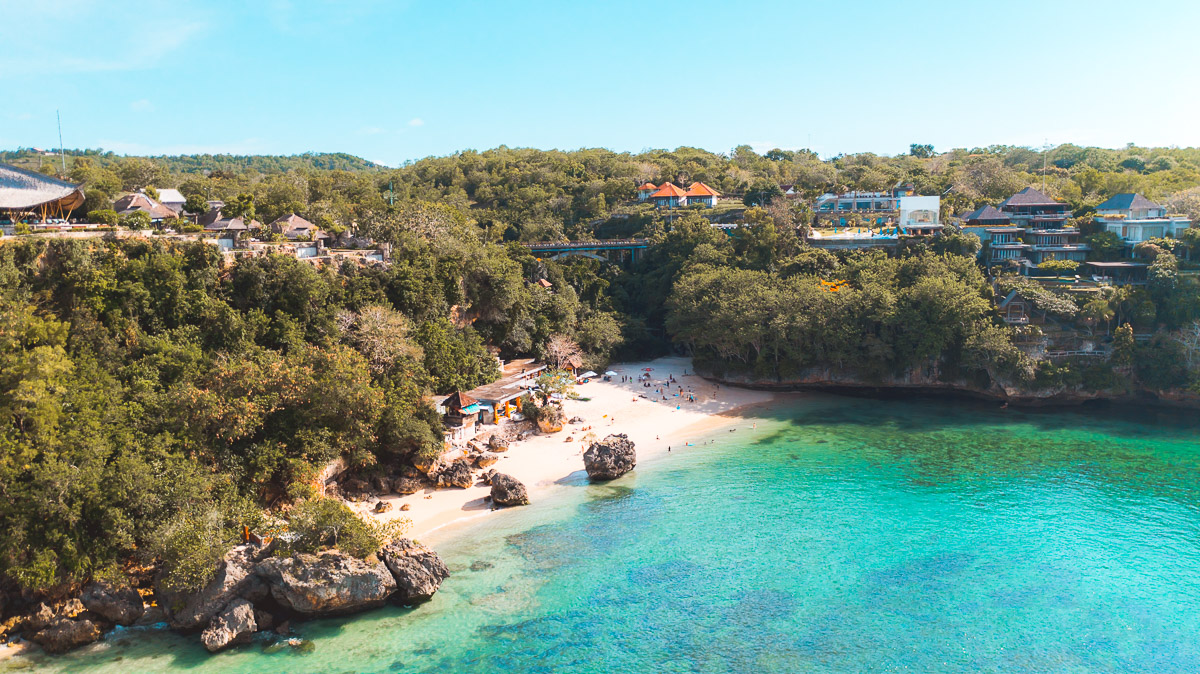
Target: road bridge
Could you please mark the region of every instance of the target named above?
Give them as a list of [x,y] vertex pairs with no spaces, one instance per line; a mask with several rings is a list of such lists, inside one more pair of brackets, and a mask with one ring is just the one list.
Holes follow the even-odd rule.
[[563,242],[544,242],[524,243],[523,245],[536,255],[548,257],[555,260],[573,256],[582,256],[617,264],[633,263],[639,259],[649,244],[648,239],[609,239],[602,240]]

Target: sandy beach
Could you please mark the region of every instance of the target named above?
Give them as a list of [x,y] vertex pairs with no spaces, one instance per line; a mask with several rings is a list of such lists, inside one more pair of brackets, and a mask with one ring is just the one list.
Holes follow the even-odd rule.
[[[548,490],[565,488],[559,482],[583,468],[582,455],[588,443],[581,439],[590,432],[598,439],[612,433],[624,433],[635,443],[639,462],[720,428],[737,423],[748,407],[770,402],[775,394],[714,384],[691,373],[690,358],[668,357],[646,362],[615,364],[610,369],[630,379],[624,383],[619,375],[608,382],[597,379],[575,387],[579,400],[565,400],[564,410],[568,419],[578,417],[584,422],[566,425],[562,431],[513,443],[494,468],[523,482],[528,487],[532,508]],[[450,534],[454,524],[503,511],[493,510],[489,499],[490,487],[477,485],[469,488],[428,488],[407,496],[392,495],[381,498],[394,506],[388,513],[376,514],[370,511],[375,501],[351,504],[361,514],[386,520],[407,516],[414,523],[408,535],[425,540]],[[650,389],[635,380],[648,369],[652,380]],[[673,376],[676,382],[667,388],[666,380]],[[409,504],[409,511],[400,511],[401,504]],[[688,402],[688,395],[695,396],[695,402]]]

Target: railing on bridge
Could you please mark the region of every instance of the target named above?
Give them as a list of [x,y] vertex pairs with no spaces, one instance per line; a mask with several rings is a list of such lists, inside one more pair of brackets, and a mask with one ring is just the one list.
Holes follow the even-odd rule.
[[644,248],[649,245],[647,239],[609,239],[607,240],[552,242],[535,242],[521,244],[532,250],[587,250]]

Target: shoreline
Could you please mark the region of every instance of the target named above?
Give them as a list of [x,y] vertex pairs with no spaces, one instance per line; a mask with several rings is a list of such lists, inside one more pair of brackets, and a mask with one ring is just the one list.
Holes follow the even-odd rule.
[[[735,424],[738,418],[751,417],[745,412],[779,399],[785,392],[756,390],[704,378],[692,370],[690,357],[666,357],[644,362],[614,364],[610,369],[631,379],[623,382],[620,375],[607,382],[598,379],[575,387],[579,400],[565,400],[563,406],[567,419],[582,418],[582,423],[566,424],[561,432],[534,435],[522,441],[514,441],[492,468],[520,480],[529,492],[531,508],[547,493],[568,487],[566,483],[584,475],[582,455],[589,443],[615,433],[625,433],[635,445],[639,464],[719,429]],[[374,501],[348,504],[360,515],[382,522],[407,517],[413,524],[405,535],[428,544],[452,538],[466,523],[507,510],[491,506],[490,487],[476,484],[468,488],[425,488],[411,495],[388,495],[377,499],[393,505],[387,513],[374,513]],[[648,388],[633,380],[648,369],[653,385]],[[669,390],[663,386],[672,375],[675,381]],[[688,402],[689,394],[695,397],[695,402]],[[409,511],[399,510],[407,503]]]

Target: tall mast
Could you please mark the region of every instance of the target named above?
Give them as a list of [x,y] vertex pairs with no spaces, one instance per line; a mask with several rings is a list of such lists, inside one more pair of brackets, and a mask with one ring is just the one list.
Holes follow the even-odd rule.
[[61,118],[60,111],[56,109],[56,115],[58,127],[58,132],[60,140],[60,157],[62,165],[63,175],[66,176],[65,154],[63,144],[61,125]]

